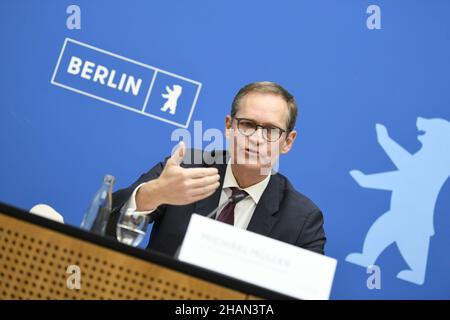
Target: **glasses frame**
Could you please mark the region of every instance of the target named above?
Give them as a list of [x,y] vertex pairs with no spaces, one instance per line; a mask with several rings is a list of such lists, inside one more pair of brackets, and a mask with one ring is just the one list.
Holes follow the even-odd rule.
[[[258,127],[262,129],[262,135],[264,139],[268,142],[274,142],[279,141],[283,134],[288,132],[288,130],[283,129],[276,126],[268,127],[258,124],[253,120],[252,119],[244,118],[233,117],[233,120],[236,120],[237,124],[237,128],[239,132],[243,135],[248,137],[253,135],[254,133],[258,131]],[[240,122],[243,121],[248,121],[254,123],[255,127],[253,132],[249,134],[242,132],[240,128]],[[277,129],[281,132],[280,133],[278,138],[274,140],[269,140],[267,136],[267,133],[269,129]]]

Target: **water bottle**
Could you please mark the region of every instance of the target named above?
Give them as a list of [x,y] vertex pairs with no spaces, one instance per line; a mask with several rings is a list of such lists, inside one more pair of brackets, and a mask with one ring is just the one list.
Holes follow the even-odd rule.
[[104,235],[111,211],[112,211],[112,191],[115,179],[112,175],[105,175],[103,182],[100,188],[96,194],[89,207],[82,221],[81,228],[95,233],[100,235]]

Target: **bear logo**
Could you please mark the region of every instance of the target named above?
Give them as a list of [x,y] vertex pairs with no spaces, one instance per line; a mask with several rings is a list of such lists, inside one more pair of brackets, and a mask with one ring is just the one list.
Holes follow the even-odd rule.
[[374,265],[380,254],[391,244],[396,243],[400,253],[410,268],[399,272],[397,278],[419,285],[424,284],[428,255],[430,237],[434,235],[433,217],[436,202],[441,189],[450,175],[450,122],[446,120],[437,118],[429,119],[418,117],[416,125],[419,132],[418,139],[421,143],[421,148],[412,155],[389,136],[386,127],[380,124],[376,125],[377,138],[378,142],[395,165],[398,170],[373,174],[365,174],[358,170],[353,170],[349,173],[361,187],[391,191],[390,209],[379,217],[371,226],[365,238],[362,253],[351,253],[346,257],[346,261],[365,267]]
[[166,112],[168,109],[170,114],[175,114],[178,102],[178,100],[182,92],[182,87],[179,85],[174,85],[172,90],[169,86],[166,86],[166,93],[160,95],[164,98],[167,99],[167,100],[164,105],[161,109],[161,111]]

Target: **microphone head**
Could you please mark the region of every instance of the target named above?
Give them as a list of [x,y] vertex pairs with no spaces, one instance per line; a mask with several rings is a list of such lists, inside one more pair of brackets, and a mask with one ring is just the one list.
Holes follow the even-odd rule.
[[63,216],[56,211],[51,207],[45,204],[38,204],[36,205],[30,209],[30,213],[41,216],[45,218],[53,220],[61,223],[65,223],[64,222]]
[[244,199],[249,195],[246,194],[236,194],[231,197],[231,203],[236,203]]

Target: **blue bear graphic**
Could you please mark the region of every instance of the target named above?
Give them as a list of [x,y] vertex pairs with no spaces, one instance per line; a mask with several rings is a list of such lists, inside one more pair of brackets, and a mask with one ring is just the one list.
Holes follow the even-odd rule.
[[377,123],[376,128],[378,142],[399,170],[366,175],[357,170],[350,171],[350,175],[354,178],[361,187],[392,191],[389,211],[380,216],[371,226],[365,238],[362,253],[351,253],[346,257],[346,261],[365,267],[375,264],[378,257],[388,246],[395,242],[402,256],[410,268],[397,273],[397,278],[420,285],[424,284],[430,238],[434,233],[433,218],[435,205],[440,191],[450,174],[450,122],[443,119],[427,119],[419,117],[416,124],[419,132],[418,139],[422,145],[416,153],[411,154],[390,137],[385,126]]

